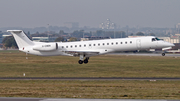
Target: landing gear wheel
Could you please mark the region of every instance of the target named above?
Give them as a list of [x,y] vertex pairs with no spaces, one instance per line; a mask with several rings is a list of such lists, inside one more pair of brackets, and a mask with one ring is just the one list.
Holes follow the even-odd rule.
[[78,61],[79,64],[83,64],[83,61],[81,60]]
[[85,59],[84,62],[86,65],[88,63],[88,59]]
[[162,56],[165,56],[165,53],[162,53]]

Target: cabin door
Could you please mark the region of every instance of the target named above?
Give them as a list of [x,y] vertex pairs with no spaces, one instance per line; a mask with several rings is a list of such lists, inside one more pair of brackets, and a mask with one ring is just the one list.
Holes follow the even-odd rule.
[[141,49],[141,40],[139,39],[137,39],[136,42],[137,49]]

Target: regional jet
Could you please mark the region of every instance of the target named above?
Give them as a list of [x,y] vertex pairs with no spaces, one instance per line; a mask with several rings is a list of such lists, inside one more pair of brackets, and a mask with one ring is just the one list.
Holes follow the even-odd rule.
[[[89,57],[99,55],[105,54],[113,52],[127,51],[142,50],[155,49],[168,48],[174,46],[174,44],[161,40],[156,37],[152,36],[141,37],[131,38],[122,38],[112,39],[96,40],[86,41],[66,42],[48,42],[50,43],[42,42],[35,42],[30,40],[22,30],[8,30],[6,31],[12,33],[13,37],[14,37],[16,42],[18,46],[20,51],[30,54],[41,56],[56,56],[60,55],[69,56],[75,56],[80,58],[78,62],[79,64],[83,64],[83,63],[87,64],[89,60]],[[163,51],[162,55],[164,56],[165,54]]]

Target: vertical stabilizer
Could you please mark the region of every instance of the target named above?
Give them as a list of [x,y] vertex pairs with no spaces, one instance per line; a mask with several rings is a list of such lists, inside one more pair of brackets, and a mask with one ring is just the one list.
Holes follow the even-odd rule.
[[9,32],[13,35],[18,46],[20,50],[25,47],[34,45],[33,41],[30,40],[25,34],[22,30],[7,30],[7,32]]

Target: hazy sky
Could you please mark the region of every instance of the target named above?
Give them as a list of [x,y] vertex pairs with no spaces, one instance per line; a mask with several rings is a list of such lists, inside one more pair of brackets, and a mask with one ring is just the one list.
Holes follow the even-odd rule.
[[104,22],[108,18],[113,22],[122,27],[128,25],[131,27],[139,26],[142,27],[174,27],[175,24],[180,23],[180,0],[0,0],[0,27],[38,27],[42,26],[47,27],[47,23],[53,26],[62,26],[64,22],[78,22],[81,27],[83,26],[98,27],[100,23]]

